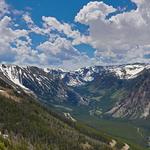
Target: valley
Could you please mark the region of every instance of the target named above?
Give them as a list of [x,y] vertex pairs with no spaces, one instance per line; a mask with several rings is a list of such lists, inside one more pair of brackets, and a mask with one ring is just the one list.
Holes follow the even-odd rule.
[[66,106],[63,108],[54,108],[55,111],[69,113],[71,114],[71,116],[79,121],[84,123],[90,126],[91,127],[108,134],[121,140],[122,141],[129,143],[132,145],[135,145],[135,147],[141,147],[141,149],[147,150],[148,148],[148,142],[147,138],[148,138],[150,134],[149,129],[149,120],[139,120],[141,121],[135,120],[131,120],[115,119],[101,116],[93,114],[90,115],[90,110],[88,110],[84,107],[74,107]]
[[[82,68],[76,71],[67,72],[62,70],[46,69],[30,66],[24,67],[12,65],[1,65],[0,70],[1,68],[1,85],[4,85],[9,89],[10,88],[14,89],[18,94],[22,92],[31,97],[38,100],[41,104],[59,114],[63,117],[74,122],[80,122],[90,127],[95,129],[99,132],[107,135],[118,141],[122,141],[123,143],[127,143],[134,149],[148,150],[150,131],[149,125],[150,121],[149,103],[150,91],[149,93],[150,73],[149,64],[127,64],[129,65],[115,66],[109,66],[105,67],[99,66]],[[15,99],[16,102],[21,101],[16,99],[17,96],[6,97],[8,98]],[[1,91],[5,91],[2,86]],[[9,95],[11,91],[6,94]]]
[[0,150],[150,150],[150,0],[56,0],[0,0]]

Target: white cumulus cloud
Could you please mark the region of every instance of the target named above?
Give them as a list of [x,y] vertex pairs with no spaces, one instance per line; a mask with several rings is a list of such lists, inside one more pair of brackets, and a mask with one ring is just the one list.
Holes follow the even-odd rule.
[[0,16],[1,18],[4,14],[9,13],[8,8],[10,7],[6,4],[5,0],[0,0]]
[[117,14],[111,17],[108,17],[109,14],[116,11],[112,6],[107,5],[102,2],[90,2],[85,6],[81,9],[75,18],[75,22],[76,21],[89,26],[89,30],[90,38],[91,39],[90,44],[98,50],[95,53],[95,58],[96,56],[97,60],[102,60],[105,64],[105,62],[110,63],[124,63],[140,61],[145,61],[144,56],[145,54],[150,53],[150,49],[144,47],[149,47],[150,41],[150,27],[149,29],[150,23],[150,5],[149,0],[133,0],[137,5],[137,9],[129,12],[124,12],[120,14]]
[[[51,66],[60,67],[71,70],[86,66],[93,65],[97,65],[117,63],[142,62],[148,62],[150,54],[150,27],[150,5],[149,0],[133,0],[131,1],[137,4],[137,9],[126,12],[121,11],[121,14],[116,14],[117,9],[102,2],[94,1],[90,2],[81,9],[75,17],[75,22],[77,22],[86,25],[88,28],[86,34],[83,33],[75,26],[66,22],[60,21],[56,18],[49,16],[43,16],[41,19],[41,24],[39,25],[35,24],[34,20],[28,12],[23,14],[19,12],[15,13],[18,10],[10,10],[11,7],[8,6],[4,0],[0,0],[0,34],[2,38],[0,40],[0,62],[9,62],[26,65],[25,64],[45,66]],[[90,57],[85,53],[83,53],[77,49],[77,46],[81,44],[89,44],[95,49],[94,56]],[[17,20],[16,15],[20,16],[26,24],[25,26],[21,26]]]

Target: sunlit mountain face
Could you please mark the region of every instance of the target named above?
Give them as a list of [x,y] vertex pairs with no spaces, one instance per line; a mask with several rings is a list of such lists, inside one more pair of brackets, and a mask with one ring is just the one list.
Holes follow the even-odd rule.
[[0,149],[17,150],[74,150],[145,150],[149,150],[150,145],[150,61],[150,3],[148,0],[99,0],[95,1],[89,0],[79,1],[55,0],[46,0],[42,1],[32,0],[28,1],[22,0],[0,0]]

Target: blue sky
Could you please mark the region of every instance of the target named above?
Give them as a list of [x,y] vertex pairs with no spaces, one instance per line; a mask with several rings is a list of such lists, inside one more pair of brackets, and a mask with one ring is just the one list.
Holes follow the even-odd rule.
[[[8,3],[12,5],[15,9],[21,10],[25,10],[28,9],[31,11],[32,16],[34,20],[38,23],[43,15],[47,16],[51,16],[55,17],[59,20],[70,22],[72,22],[78,11],[85,5],[89,2],[91,1],[89,0],[72,0],[74,1],[68,0],[18,0],[7,0]],[[124,8],[126,7],[126,10],[129,11],[137,7],[136,6],[136,5],[129,0],[103,0],[105,3],[114,6],[115,8],[119,7]],[[30,10],[30,7],[32,9]]]
[[[7,0],[8,4],[10,4],[14,9],[28,11],[31,13],[32,18],[36,23],[40,25],[41,23],[41,17],[44,16],[51,16],[57,18],[58,20],[70,23],[74,23],[74,19],[76,15],[83,6],[87,4],[91,0],[72,0],[74,1],[66,0],[18,0]],[[116,8],[119,9],[117,8],[123,9],[123,11],[129,11],[133,9],[136,9],[136,4],[132,2],[129,0],[103,0],[106,4],[111,5]],[[79,51],[89,54],[88,55],[89,57],[93,57],[93,55],[94,51],[96,50],[89,45],[82,44],[76,47]],[[87,27],[83,25],[79,24],[77,24],[77,28],[82,32],[82,31],[86,31]],[[34,36],[34,44],[38,44],[36,42],[40,43],[38,42],[42,39],[41,38]],[[122,9],[118,11],[113,14],[119,13],[122,13]]]
[[147,62],[150,56],[149,47],[150,43],[148,33],[150,32],[148,26],[150,24],[148,20],[149,17],[146,11],[150,10],[148,0],[105,0],[101,1],[79,0],[19,0],[0,0],[0,26],[5,30],[0,31],[5,40],[0,41],[1,46],[0,49],[0,63],[13,63],[46,66],[62,67],[72,69],[89,65],[106,65],[139,62]]
[[[8,3],[13,7],[16,9],[21,10],[26,10],[30,11],[34,20],[38,23],[43,15],[47,16],[51,16],[55,17],[59,20],[70,22],[71,22],[75,19],[74,18],[80,9],[89,2],[91,1],[89,0],[73,1],[67,0],[28,0],[7,0]],[[129,0],[103,0],[106,4],[114,6],[116,8],[120,7],[122,8],[126,8],[126,11],[129,11],[136,8],[136,4],[132,2]]]

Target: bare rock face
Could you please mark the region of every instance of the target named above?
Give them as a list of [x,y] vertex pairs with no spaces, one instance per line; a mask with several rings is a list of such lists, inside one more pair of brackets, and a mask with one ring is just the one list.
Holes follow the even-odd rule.
[[124,99],[120,102],[108,112],[107,113],[107,114],[111,114],[113,117],[118,118],[127,118],[131,119],[148,118],[150,117],[150,70],[144,70],[139,76],[132,81],[132,86],[131,90],[126,98]]

